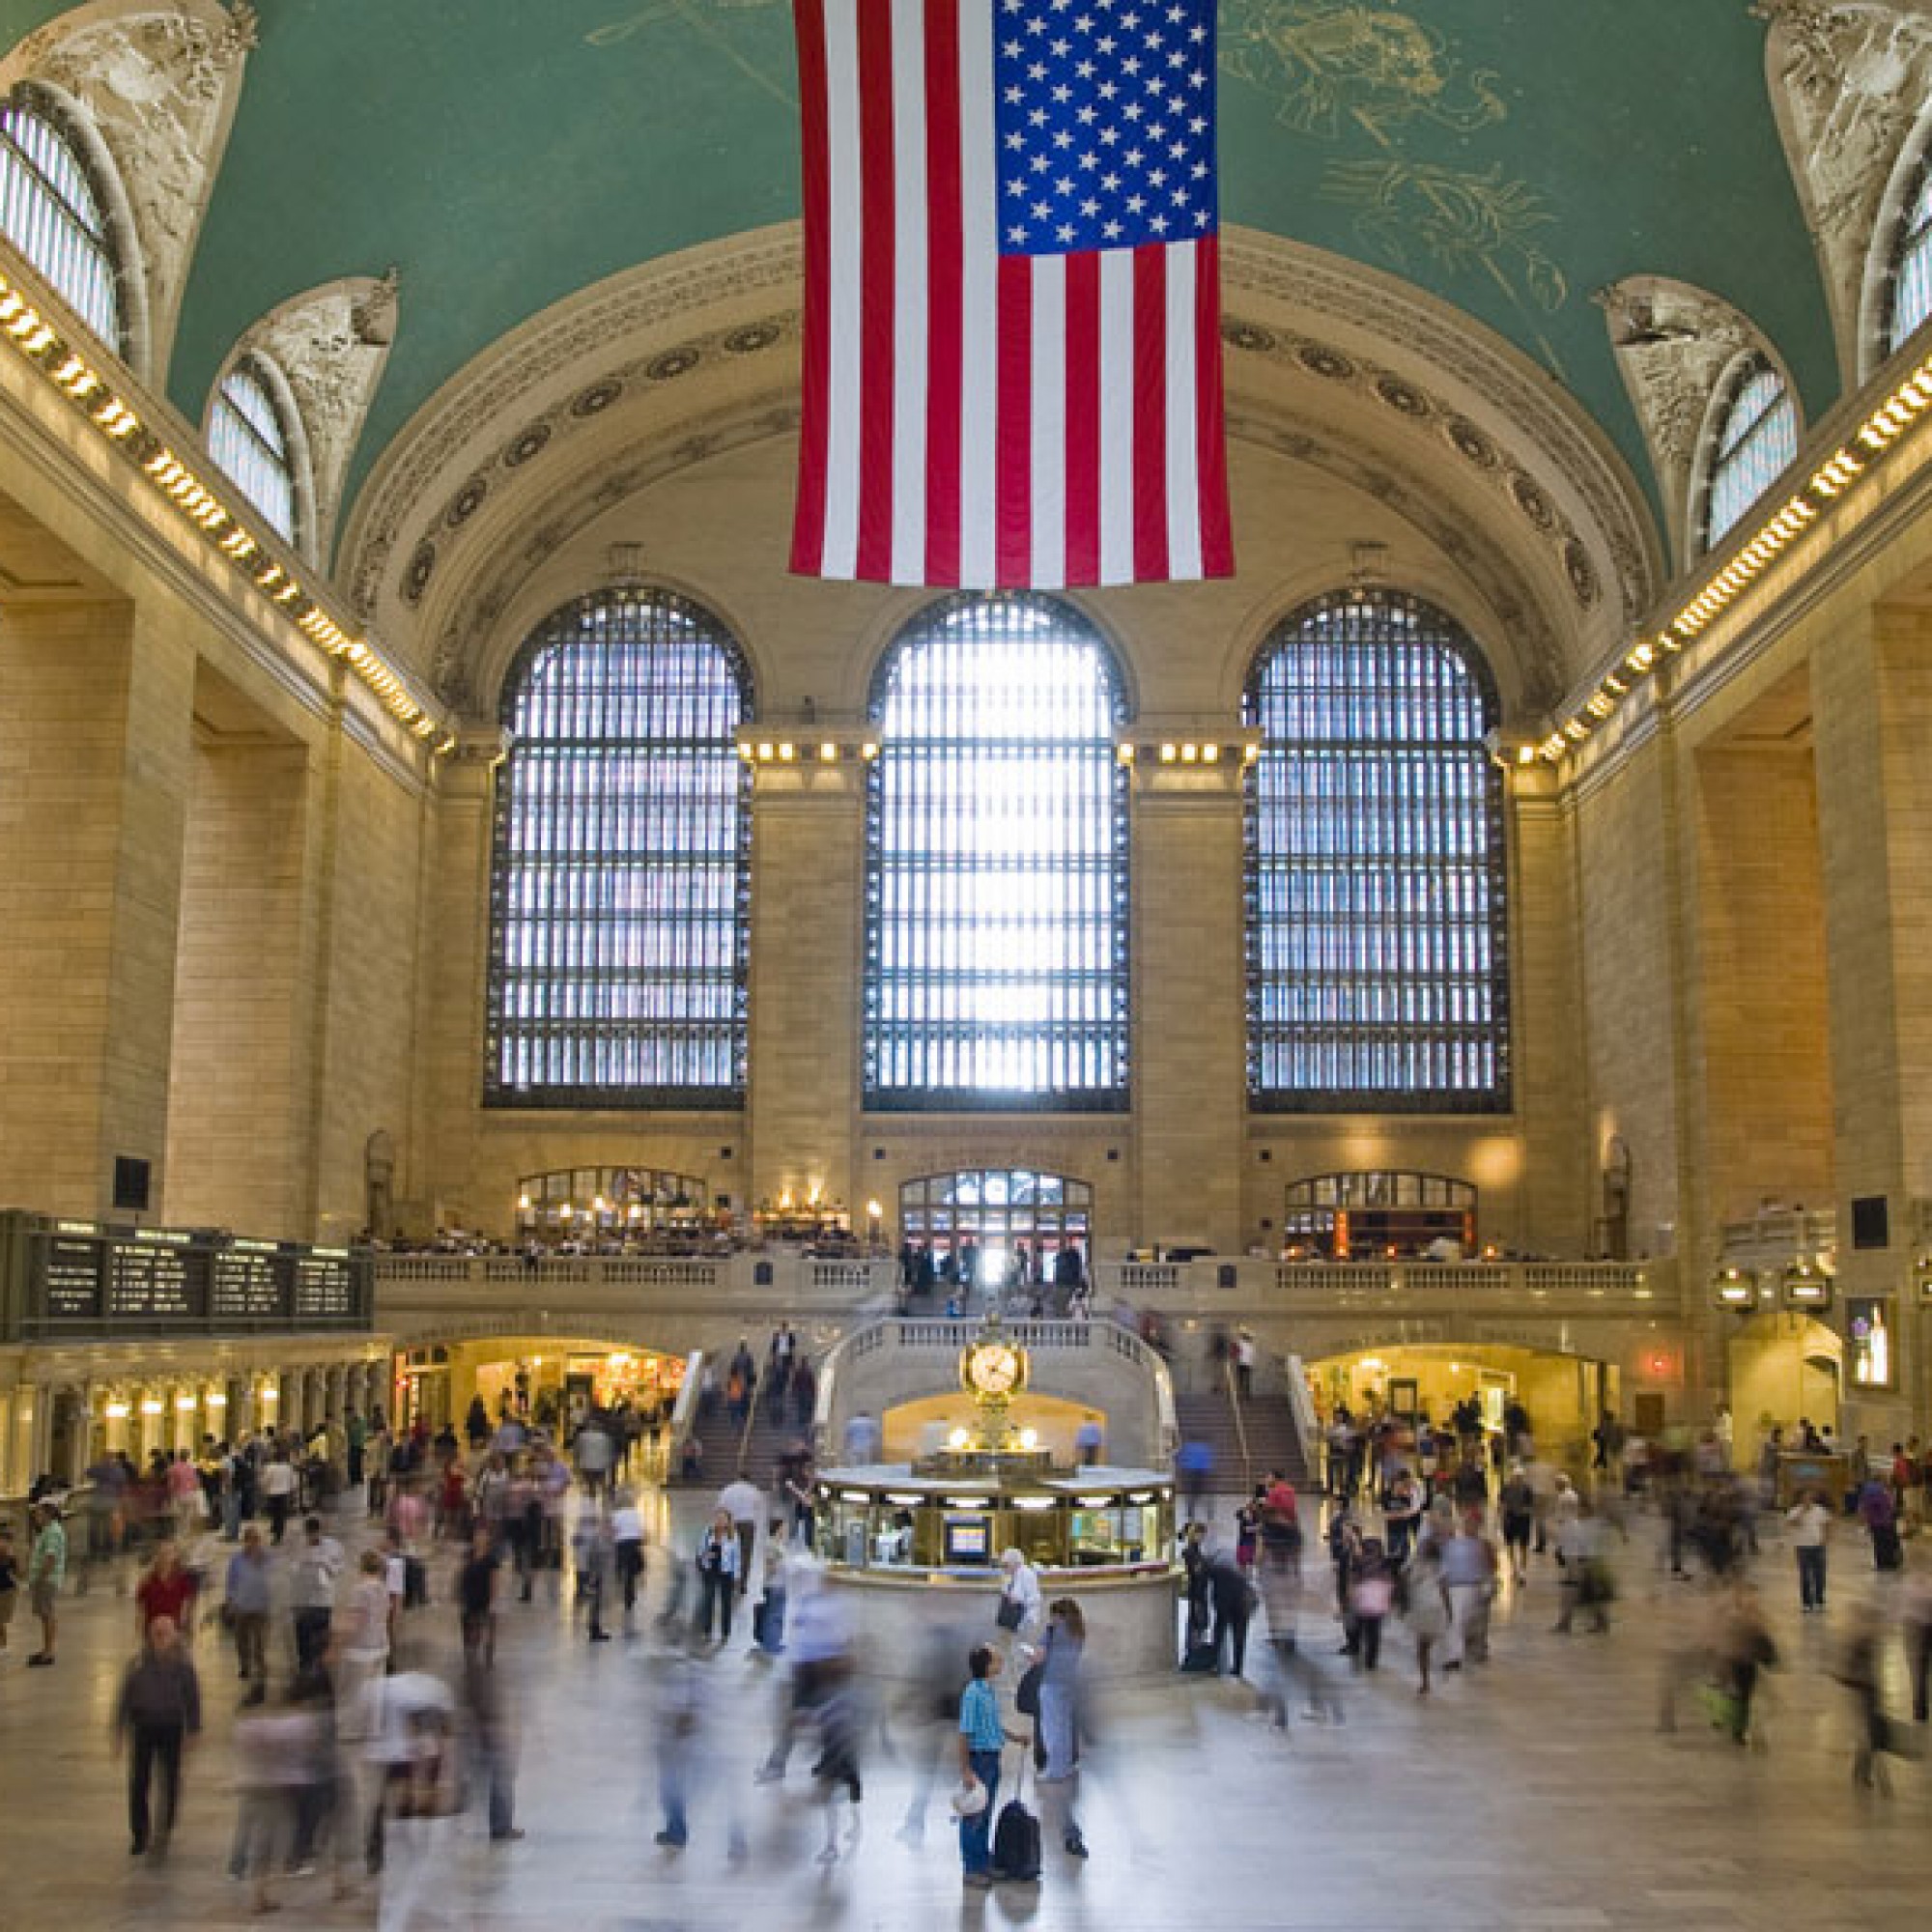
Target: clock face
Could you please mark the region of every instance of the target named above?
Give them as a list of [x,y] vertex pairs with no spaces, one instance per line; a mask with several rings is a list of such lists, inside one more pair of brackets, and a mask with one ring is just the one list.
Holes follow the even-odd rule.
[[969,1350],[966,1366],[966,1378],[975,1390],[987,1395],[1004,1395],[1011,1392],[1019,1382],[1023,1371],[1020,1356],[1014,1349],[1004,1344],[983,1344]]

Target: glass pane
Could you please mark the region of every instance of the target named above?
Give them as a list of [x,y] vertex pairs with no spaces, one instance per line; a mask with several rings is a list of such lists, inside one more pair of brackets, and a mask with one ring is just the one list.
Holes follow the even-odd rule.
[[117,352],[123,348],[116,268],[99,202],[76,151],[53,122],[27,104],[0,105],[0,230],[103,343]]
[[1706,523],[1706,545],[1716,546],[1796,459],[1798,436],[1795,406],[1779,376],[1760,359],[1748,366],[1740,379],[1718,437],[1711,473]]
[[915,620],[887,663],[873,709],[882,749],[869,773],[865,1058],[867,1105],[881,1108],[1014,1106],[1096,1110],[1123,1108],[1127,1093],[1126,774],[1113,753],[1122,702],[1100,640],[1075,612],[1046,597],[953,597]]
[[498,774],[487,1101],[503,1106],[737,1105],[745,1085],[749,772],[736,753],[736,730],[748,707],[749,682],[734,643],[705,611],[666,592],[592,596],[556,614],[532,638],[506,687],[504,716],[514,746]]
[[1324,600],[1289,619],[1263,649],[1247,694],[1248,721],[1262,729],[1261,753],[1249,775],[1246,858],[1250,1097],[1271,1109],[1500,1110],[1509,1104],[1503,856],[1500,780],[1484,744],[1495,705],[1474,646],[1445,614],[1402,594],[1378,592]]
[[1897,350],[1932,314],[1932,155],[1920,172],[1918,189],[1901,225],[1896,251],[1892,298],[1886,342],[1888,352]]
[[286,433],[264,379],[245,360],[223,378],[209,417],[209,452],[272,527],[289,542],[295,539],[295,491]]

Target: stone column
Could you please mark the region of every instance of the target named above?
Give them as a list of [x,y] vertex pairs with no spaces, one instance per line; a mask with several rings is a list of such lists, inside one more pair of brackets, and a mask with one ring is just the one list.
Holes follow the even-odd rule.
[[807,730],[795,762],[758,764],[753,816],[749,1140],[750,1206],[790,1190],[801,1202],[815,1181],[826,1200],[842,1200],[862,1229],[867,1178],[859,1172],[855,1140],[859,1119],[865,764],[849,753],[836,764],[821,763]]
[[1242,884],[1243,768],[1237,747],[1226,747],[1214,763],[1163,763],[1155,746],[1142,744],[1135,763],[1132,859],[1134,1123],[1140,1223],[1130,1231],[1135,1241],[1204,1240],[1224,1254],[1239,1254],[1251,1236],[1241,1223],[1246,1069]]
[[[1881,1455],[1891,1440],[1926,1427],[1922,1355],[1912,1271],[1918,1204],[1932,1194],[1932,769],[1924,751],[1932,739],[1932,625],[1914,613],[1876,611],[1833,635],[1812,659],[1819,821],[1826,921],[1838,1252],[1835,1320],[1843,1326],[1848,1296],[1889,1296],[1897,1392],[1857,1391],[1847,1379],[1844,1435],[1868,1433]],[[1855,1246],[1852,1204],[1861,1198],[1885,1202],[1888,1238],[1884,1246]]]
[[176,950],[179,925],[194,665],[193,642],[180,630],[124,603],[7,608],[0,631],[0,768],[8,772],[0,827],[0,1061],[9,1072],[0,1095],[0,1196],[48,1212],[95,1217],[111,1210],[116,1155],[150,1162],[152,1213],[162,1200]]

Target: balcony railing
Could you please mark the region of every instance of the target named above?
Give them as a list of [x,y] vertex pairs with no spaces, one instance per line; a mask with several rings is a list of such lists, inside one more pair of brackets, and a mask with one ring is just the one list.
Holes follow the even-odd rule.
[[1596,1262],[1279,1262],[1264,1258],[1204,1258],[1182,1263],[1102,1263],[1094,1270],[1102,1299],[1117,1298],[1138,1309],[1190,1313],[1265,1313],[1272,1309],[1311,1313],[1375,1306],[1391,1310],[1506,1309],[1510,1312],[1566,1314],[1645,1310],[1675,1312],[1678,1291],[1674,1262],[1617,1263]]

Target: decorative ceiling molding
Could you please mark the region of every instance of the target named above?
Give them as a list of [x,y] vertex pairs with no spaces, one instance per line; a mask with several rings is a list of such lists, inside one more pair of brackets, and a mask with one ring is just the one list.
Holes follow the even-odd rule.
[[1848,389],[1859,380],[1861,313],[1866,268],[1894,164],[1932,91],[1932,0],[1752,0],[1750,14],[1768,22],[1766,64],[1772,103],[1804,216],[1817,252],[1833,326],[1840,374]]
[[183,298],[205,209],[226,147],[240,95],[246,53],[257,44],[257,10],[245,0],[226,9],[216,0],[94,0],[46,23],[15,44],[0,62],[0,93],[27,81],[46,88],[85,120],[110,156],[134,227],[148,326],[136,370],[156,387],[163,387]]
[[1341,258],[1242,230],[1223,235],[1223,307],[1233,312],[1246,296],[1264,297],[1288,306],[1332,342],[1342,330],[1359,331],[1363,347],[1403,377],[1443,399],[1445,430],[1456,413],[1479,423],[1548,504],[1569,504],[1568,517],[1603,577],[1618,593],[1605,607],[1628,626],[1652,602],[1662,581],[1662,550],[1636,479],[1603,431],[1542,369],[1488,328],[1410,284]]
[[1679,570],[1688,568],[1692,556],[1691,513],[1700,439],[1719,382],[1740,354],[1755,348],[1776,362],[1772,347],[1743,313],[1708,292],[1667,277],[1636,274],[1599,290],[1595,298],[1605,313],[1609,341],[1645,437],[1670,530],[1674,562]]
[[[339,575],[359,614],[394,640],[416,639],[412,654],[455,704],[469,702],[481,668],[464,662],[524,578],[569,534],[563,504],[584,501],[591,516],[707,448],[720,423],[785,417],[795,409],[798,250],[791,225],[617,277],[537,318],[482,356],[434,400],[386,452],[349,517]],[[1239,399],[1255,420],[1295,414],[1277,400],[1285,379],[1319,406],[1302,430],[1322,465],[1386,496],[1486,586],[1519,654],[1526,702],[1554,697],[1578,663],[1626,627],[1657,592],[1657,544],[1634,479],[1595,426],[1532,366],[1458,312],[1389,277],[1286,243],[1243,237],[1226,258],[1230,383],[1267,393]],[[1499,506],[1494,535],[1519,534],[1518,561],[1458,530],[1484,495]],[[1318,420],[1340,406],[1372,429],[1367,443],[1345,460],[1347,434]],[[650,406],[675,386],[680,400],[668,417]],[[612,424],[621,420],[626,453],[611,460]],[[1459,485],[1416,481],[1445,468]],[[782,373],[762,366],[772,351],[783,354]],[[1545,561],[1528,571],[1521,557],[1536,550]],[[482,544],[483,563],[456,554]]]
[[351,459],[394,340],[398,294],[396,270],[383,277],[348,276],[296,296],[273,309],[242,336],[225,368],[252,350],[270,358],[287,382],[307,447],[312,497],[309,507],[312,527],[302,533],[312,561],[327,558]]
[[[389,444],[355,501],[344,533],[337,579],[364,620],[405,617],[410,606],[400,592],[422,572],[421,543],[430,539],[443,502],[498,451],[507,452],[563,402],[580,421],[602,412],[622,391],[607,393],[614,346],[630,367],[645,370],[660,355],[677,355],[696,320],[737,305],[751,327],[776,293],[796,301],[803,262],[796,224],[785,224],[614,276],[544,312],[477,357],[433,397]],[[668,381],[687,372],[673,360],[651,381]],[[722,340],[733,332],[728,325],[714,330]]]

